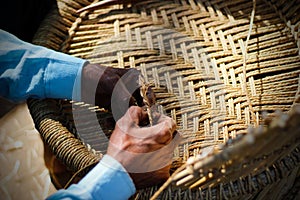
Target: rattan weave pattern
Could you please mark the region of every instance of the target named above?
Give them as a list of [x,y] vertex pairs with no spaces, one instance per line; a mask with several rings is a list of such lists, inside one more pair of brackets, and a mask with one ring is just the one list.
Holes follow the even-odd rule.
[[[299,0],[289,1],[256,0],[254,21],[247,47],[245,44],[250,25],[250,15],[253,9],[253,1],[241,0],[228,1],[184,0],[172,0],[163,1],[153,0],[141,1],[126,5],[118,4],[98,9],[94,11],[85,11],[79,14],[75,11],[93,2],[79,0],[75,1],[58,0],[58,9],[53,9],[36,35],[34,42],[38,44],[98,63],[124,68],[139,68],[147,81],[153,83],[158,99],[158,103],[163,106],[164,111],[175,119],[184,138],[181,146],[175,151],[173,167],[176,168],[184,164],[189,158],[200,154],[208,147],[216,147],[220,144],[229,143],[234,139],[248,134],[247,127],[264,123],[263,116],[273,117],[276,110],[289,111],[293,105],[299,104],[300,98],[300,35],[300,4]],[[270,186],[279,181],[276,170],[285,168],[279,166],[280,160],[272,167],[272,162],[276,163],[276,159],[289,159],[283,157],[290,152],[283,151],[281,156],[273,157],[266,170],[266,165],[259,166],[253,165],[243,174],[232,174],[227,177],[230,181],[226,187],[242,187],[251,183],[252,178],[259,177],[259,173],[250,175],[255,167],[258,171],[267,174],[267,180],[274,179],[265,184]],[[241,193],[245,196],[254,197],[264,184],[258,181],[251,193],[251,186],[244,192],[226,195],[238,198]],[[287,171],[295,174],[299,166],[299,158],[291,156],[296,164]],[[179,196],[185,199],[189,198],[189,191],[177,191]],[[206,195],[217,198],[208,188]],[[243,61],[246,57],[246,76],[245,78]],[[223,186],[221,182],[217,191],[221,191]],[[297,155],[297,147],[291,155]],[[66,109],[60,109],[59,113],[64,113]],[[201,191],[193,195],[204,195]],[[84,165],[75,167],[78,171]],[[270,155],[276,150],[271,148]],[[286,145],[282,141],[279,145]]]

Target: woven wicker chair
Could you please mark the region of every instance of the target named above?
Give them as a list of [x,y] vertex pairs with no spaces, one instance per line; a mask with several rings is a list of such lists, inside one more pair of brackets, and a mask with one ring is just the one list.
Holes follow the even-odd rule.
[[[98,63],[115,67],[140,69],[146,80],[154,86],[157,97],[158,104],[162,105],[162,111],[169,115],[176,121],[183,138],[182,144],[175,150],[171,177],[155,195],[162,199],[268,199],[295,198],[300,187],[299,178],[300,156],[299,152],[300,126],[300,39],[300,0],[287,1],[263,0],[252,1],[242,0],[227,1],[187,0],[151,0],[106,6],[92,11],[84,11],[78,14],[77,10],[93,2],[86,0],[58,0],[58,6],[50,13],[41,26],[34,39],[35,43],[55,50],[86,59],[93,63]],[[32,100],[28,101],[29,108],[36,125],[45,143],[70,171],[82,177],[99,161],[105,152],[106,146],[113,124],[108,123],[112,117],[110,113],[84,103],[50,99],[44,100]],[[156,186],[136,192],[135,199],[149,199],[160,187]]]

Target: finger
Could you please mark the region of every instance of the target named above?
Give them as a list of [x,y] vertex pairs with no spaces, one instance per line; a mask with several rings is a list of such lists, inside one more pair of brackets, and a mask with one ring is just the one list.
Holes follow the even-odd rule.
[[143,134],[140,133],[140,129],[139,124],[144,121],[147,121],[148,117],[147,112],[142,109],[141,107],[135,106],[131,106],[127,111],[123,117],[121,119],[117,120],[116,127],[122,131],[122,132],[127,134],[137,139],[141,139],[144,138]]
[[161,117],[159,123],[153,126],[144,128],[141,128],[140,134],[144,135],[142,136],[149,139],[151,139],[154,143],[163,144],[167,144],[172,140],[174,131],[176,130],[176,126],[175,122],[171,118],[164,116],[165,117]]
[[140,124],[140,122],[146,120],[148,118],[147,114],[148,113],[144,111],[141,107],[135,106],[131,106],[127,111],[125,115],[123,116],[121,120],[133,123],[138,127],[138,124]]

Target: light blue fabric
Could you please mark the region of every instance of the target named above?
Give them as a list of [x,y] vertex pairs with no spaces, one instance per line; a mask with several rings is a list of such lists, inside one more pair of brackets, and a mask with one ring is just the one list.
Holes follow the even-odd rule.
[[48,200],[55,200],[59,199],[68,200],[70,199],[75,200],[93,200],[97,199],[102,200],[123,200],[127,199],[134,194],[136,190],[132,180],[121,164],[111,157],[106,154],[102,159],[100,163],[98,163],[94,169],[90,172],[77,184],[72,185],[66,190],[61,190],[57,192],[48,198]]
[[80,89],[81,72],[83,66],[86,61],[82,59],[61,53],[39,46],[30,44],[22,41],[10,34],[0,29],[0,86],[1,84],[0,96],[15,102],[23,101],[30,97],[41,98],[55,98],[79,100],[81,96]]
[[[47,98],[58,98],[80,100],[81,71],[83,66],[86,61],[81,59],[53,51],[46,48],[30,44],[22,41],[7,32],[0,30],[0,96],[15,102],[25,101],[28,97]],[[49,197],[50,200],[59,199],[74,199],[87,200],[91,199],[112,200],[127,199],[134,194],[136,190],[133,182],[130,177],[121,164],[110,156],[106,155],[97,166],[78,183],[73,185],[65,190],[61,190]]]

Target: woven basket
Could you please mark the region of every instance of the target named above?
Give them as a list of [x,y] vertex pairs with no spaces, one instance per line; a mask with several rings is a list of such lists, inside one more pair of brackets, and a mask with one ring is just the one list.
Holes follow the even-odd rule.
[[[84,11],[78,14],[77,10],[92,3],[87,0],[58,0],[58,6],[48,15],[35,37],[34,42],[55,50],[86,59],[93,63],[122,68],[139,68],[148,83],[152,84],[162,111],[174,119],[183,137],[182,144],[175,150],[172,168],[172,176],[156,194],[162,199],[245,199],[267,199],[294,198],[299,189],[298,172],[300,159],[299,150],[300,128],[299,114],[300,90],[300,0],[285,1],[265,0],[249,1],[245,0],[223,1],[189,0],[150,0],[138,2],[105,6],[92,11]],[[57,157],[73,172],[79,172],[80,178],[97,163],[105,152],[107,141],[113,127],[110,113],[99,108],[77,102],[50,99],[46,100],[29,100],[28,104],[35,123],[45,142]],[[148,199],[158,190],[159,186],[136,192],[135,199]],[[66,182],[57,184],[63,186]]]

